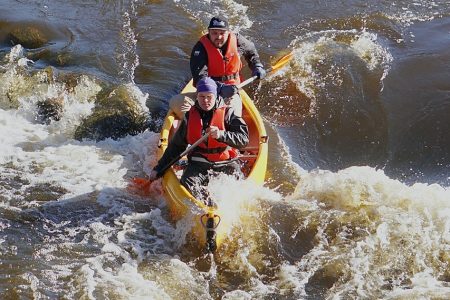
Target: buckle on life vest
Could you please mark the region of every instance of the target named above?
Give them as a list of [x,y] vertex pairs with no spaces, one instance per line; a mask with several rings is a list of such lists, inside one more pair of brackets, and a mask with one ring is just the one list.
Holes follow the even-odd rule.
[[267,143],[269,139],[269,137],[267,136],[261,136],[260,139],[260,143]]

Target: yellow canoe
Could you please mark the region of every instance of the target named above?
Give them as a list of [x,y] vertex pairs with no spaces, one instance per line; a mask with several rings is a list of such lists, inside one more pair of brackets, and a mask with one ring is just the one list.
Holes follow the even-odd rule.
[[[188,216],[193,216],[193,224],[191,231],[200,248],[213,251],[220,247],[230,229],[231,223],[221,216],[221,207],[213,207],[205,205],[203,201],[197,200],[185,187],[181,185],[174,169],[170,168],[163,176],[162,183],[164,194],[172,220],[176,222]],[[259,184],[263,184],[266,172],[268,155],[268,137],[261,117],[253,102],[245,91],[241,89],[240,94],[243,104],[243,117],[247,124],[249,129],[250,142],[247,147],[241,150],[240,159],[247,162],[246,166],[250,167],[249,171],[244,172],[246,176],[246,180],[251,180]],[[164,153],[171,138],[175,131],[179,121],[173,111],[169,110],[164,122],[160,137],[159,150],[159,158]],[[196,92],[191,82],[189,82],[181,93],[192,92]]]

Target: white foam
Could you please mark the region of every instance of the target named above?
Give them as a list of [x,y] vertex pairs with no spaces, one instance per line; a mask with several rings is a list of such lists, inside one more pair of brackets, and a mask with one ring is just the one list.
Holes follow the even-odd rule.
[[252,295],[249,293],[245,291],[241,290],[236,290],[225,293],[222,297],[222,299],[227,300],[248,300],[253,299]]
[[350,45],[353,50],[357,53],[360,58],[367,62],[368,69],[373,70],[379,66],[389,66],[393,59],[392,55],[388,52],[386,48],[382,47],[377,40],[378,38],[376,34],[363,31],[357,38],[356,40],[352,41]]
[[[383,86],[383,80],[387,77],[393,59],[387,48],[382,45],[376,34],[365,31],[349,30],[325,30],[315,33],[311,33],[293,40],[290,45],[293,49],[294,57],[290,65],[286,66],[273,75],[275,77],[285,78],[286,73],[291,81],[295,83],[299,91],[306,95],[311,100],[310,113],[315,114],[317,107],[316,99],[318,90],[325,87],[327,82],[332,82],[337,85],[342,84],[342,79],[336,70],[335,62],[329,60],[328,56],[333,57],[330,53],[340,51],[347,51],[356,55],[364,61],[368,69],[372,71],[382,70],[380,80],[381,85]],[[319,70],[319,66],[327,64],[331,70],[325,74]],[[343,42],[339,37],[346,37]]]
[[[259,200],[263,199],[267,201],[279,201],[282,197],[275,192],[267,188],[262,187],[249,180],[242,180],[238,181],[232,176],[222,174],[211,179],[208,187],[211,197],[217,204],[219,213],[222,219],[226,220],[226,224],[237,224],[241,222],[241,218],[251,218],[253,211],[257,211]],[[232,230],[232,225],[227,229]],[[218,231],[223,229],[219,226]],[[230,231],[225,233],[229,235]],[[226,186],[226,189],[222,188]]]
[[254,24],[247,15],[248,6],[237,2],[233,0],[218,1],[204,0],[195,2],[183,0],[174,0],[174,3],[181,7],[195,18],[203,21],[203,27],[206,33],[208,24],[211,18],[215,16],[222,15],[228,18],[230,29],[236,32],[250,28]]
[[[409,186],[386,176],[383,171],[367,167],[351,167],[335,173],[322,170],[314,170],[303,176],[288,202],[308,217],[302,219],[301,230],[307,230],[311,226],[317,227],[314,247],[296,263],[296,268],[287,265],[280,274],[280,282],[301,295],[306,295],[306,284],[314,274],[320,271],[345,277],[345,281],[337,281],[327,295],[337,298],[354,293],[362,298],[395,297],[401,295],[425,295],[434,289],[439,291],[437,295],[448,295],[447,284],[439,279],[442,267],[446,265],[448,258],[438,255],[449,249],[448,239],[449,235],[450,190],[435,184],[431,185],[419,183]],[[388,280],[393,285],[392,294],[382,288]],[[317,202],[315,209],[305,201]],[[336,236],[329,236],[331,227]],[[411,284],[405,284],[409,278]]]

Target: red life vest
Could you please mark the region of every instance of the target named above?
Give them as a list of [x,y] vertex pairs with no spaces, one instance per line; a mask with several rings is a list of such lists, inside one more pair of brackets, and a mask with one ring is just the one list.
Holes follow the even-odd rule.
[[206,50],[208,58],[208,76],[213,78],[214,80],[222,82],[226,84],[237,84],[241,83],[240,72],[242,68],[242,64],[238,50],[237,43],[237,39],[235,33],[229,32],[228,43],[225,55],[222,55],[221,51],[213,45],[207,34],[201,37],[200,40]]
[[[209,161],[216,162],[228,160],[237,157],[237,150],[224,143],[218,141],[210,136],[209,136],[207,140],[199,145],[192,151],[200,154]],[[202,137],[203,123],[198,110],[194,105],[189,112],[189,117],[187,127],[187,141],[189,144],[193,144]],[[215,110],[211,119],[210,126],[216,126],[221,130],[225,130],[225,115],[226,105]]]

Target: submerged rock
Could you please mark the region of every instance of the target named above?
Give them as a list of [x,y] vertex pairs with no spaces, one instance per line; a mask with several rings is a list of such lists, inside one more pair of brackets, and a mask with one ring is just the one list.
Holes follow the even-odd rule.
[[51,98],[39,101],[38,100],[37,106],[38,110],[37,115],[38,115],[38,119],[41,123],[48,124],[53,120],[54,121],[59,121],[61,118],[63,112],[64,104],[64,100],[61,96],[57,98]]
[[132,93],[126,85],[120,85],[110,89],[105,89],[97,95],[96,105],[91,115],[84,119],[82,123],[77,129],[74,136],[76,140],[91,139],[98,141],[108,138],[117,139],[125,136],[129,134],[133,135],[144,131],[148,126],[147,115],[134,97]]
[[109,138],[118,139],[123,137],[129,134],[134,135],[146,130],[146,117],[143,115],[133,116],[129,114],[123,114],[119,112],[109,112],[97,112],[88,117],[77,129],[74,136],[76,140],[89,139],[98,141]]
[[73,41],[74,37],[71,31],[63,26],[53,27],[47,23],[39,22],[0,22],[0,44],[10,45],[14,47],[20,45],[26,50],[24,55],[29,59],[35,61],[43,61],[49,64],[57,66],[65,66],[74,63],[73,53],[70,47]]
[[31,72],[25,67],[27,66],[17,65],[9,69],[4,73],[0,73],[0,109],[17,109],[20,104],[20,99],[32,98],[47,94],[49,85],[53,82],[52,71],[50,67],[36,72]]
[[38,122],[49,125],[52,121],[59,121],[63,116],[65,105],[77,103],[94,103],[94,107],[91,112],[92,105],[79,116],[89,114],[75,130],[74,137],[79,140],[86,139],[100,140],[108,138],[116,139],[131,134],[137,134],[148,128],[147,110],[140,102],[142,95],[138,95],[132,86],[122,85],[110,86],[106,83],[90,75],[59,71],[51,66],[41,70],[34,70],[28,65],[29,61],[23,55],[22,46],[16,45],[4,62],[6,67],[0,71],[0,109],[17,109],[22,106],[36,108],[35,117]]
[[68,51],[62,51],[56,52],[53,50],[47,48],[43,48],[41,49],[35,50],[31,50],[26,53],[27,58],[31,60],[36,61],[43,60],[53,65],[61,66],[65,66],[71,64],[73,59],[72,54]]
[[31,26],[20,26],[11,30],[8,36],[8,38],[12,46],[19,44],[26,48],[33,49],[42,47],[47,44],[49,40],[43,32],[39,29],[35,27]]

